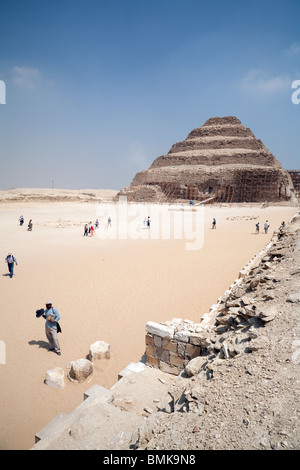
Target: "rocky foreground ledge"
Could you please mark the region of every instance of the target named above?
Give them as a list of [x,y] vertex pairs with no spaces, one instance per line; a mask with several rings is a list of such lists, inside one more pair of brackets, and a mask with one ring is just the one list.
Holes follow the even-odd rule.
[[[136,450],[293,450],[300,450],[300,405],[299,401],[300,383],[299,375],[300,367],[300,211],[286,227],[274,232],[272,241],[258,261],[240,273],[240,278],[224,295],[213,308],[211,314],[200,323],[198,333],[201,337],[199,341],[200,355],[184,362],[182,371],[176,376],[141,362],[131,364],[119,374],[119,381],[109,390],[97,385],[86,391],[83,403],[69,415],[61,414],[38,433],[33,450],[69,449]],[[176,327],[187,337],[192,324],[176,319]],[[191,335],[195,337],[194,328]]]

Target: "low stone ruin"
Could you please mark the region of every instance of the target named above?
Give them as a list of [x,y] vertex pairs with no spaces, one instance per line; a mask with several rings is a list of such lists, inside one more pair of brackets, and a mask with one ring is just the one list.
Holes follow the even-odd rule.
[[[179,375],[184,369],[188,376],[197,375],[201,369],[209,374],[212,369],[209,365],[220,359],[230,359],[240,354],[256,351],[267,346],[268,339],[262,332],[262,328],[280,314],[276,286],[280,281],[274,273],[276,268],[285,258],[291,255],[295,234],[298,228],[292,224],[288,227],[281,228],[273,234],[272,242],[248,265],[240,272],[240,276],[230,288],[200,323],[194,323],[188,320],[176,319],[162,323],[148,322],[146,326],[146,341],[145,356],[146,364],[160,369],[171,374]],[[300,292],[289,296],[289,302],[300,302]]]
[[166,322],[162,324],[151,322],[146,323],[146,364],[157,367],[164,372],[170,373],[176,375],[180,373],[191,359],[201,354],[201,348],[204,344],[206,333],[203,337],[203,330],[199,324],[194,324],[187,320],[175,319],[171,322]]

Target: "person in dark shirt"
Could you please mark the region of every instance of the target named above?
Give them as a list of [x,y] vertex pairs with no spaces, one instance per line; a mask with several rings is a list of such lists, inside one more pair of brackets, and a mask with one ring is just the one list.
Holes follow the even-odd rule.
[[14,277],[13,276],[14,270],[14,264],[15,262],[17,266],[18,265],[17,261],[13,254],[10,251],[5,259],[5,261],[8,265],[8,269],[10,274],[10,278]]

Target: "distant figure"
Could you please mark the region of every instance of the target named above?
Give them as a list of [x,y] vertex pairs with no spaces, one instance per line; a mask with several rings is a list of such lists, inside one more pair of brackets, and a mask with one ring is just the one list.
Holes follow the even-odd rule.
[[24,222],[24,218],[22,214],[19,219],[20,226],[22,226]]
[[99,222],[97,218],[95,224],[95,229],[97,229],[99,225]]
[[143,222],[144,226],[144,229],[146,229],[147,225],[147,219],[145,218]]
[[32,231],[33,225],[32,221],[30,218],[28,225],[28,231]]
[[259,234],[260,225],[259,222],[256,224],[256,234]]
[[264,224],[264,231],[266,235],[268,233],[268,229],[270,225],[269,224],[267,219]]
[[5,259],[6,264],[7,262],[9,272],[10,274],[10,278],[14,277],[13,276],[14,268],[14,264],[15,262],[17,266],[18,265],[17,261],[13,254],[10,251]]
[[279,226],[278,234],[277,235],[279,241],[284,235],[284,230],[283,230],[286,225],[284,220],[281,224],[280,228]]
[[108,227],[112,226],[111,225],[111,217],[108,217]]
[[92,237],[94,234],[94,227],[91,223],[90,230],[90,236]]
[[213,218],[212,225],[212,229],[216,229],[216,220],[217,219]]
[[84,229],[84,236],[88,236],[88,230],[89,232],[88,228],[88,224],[85,224]]
[[92,223],[91,221],[89,224],[88,233],[90,234]]
[[57,337],[58,327],[58,321],[60,320],[60,316],[56,308],[52,308],[52,302],[47,300],[46,305],[46,309],[44,314],[46,319],[45,328],[46,336],[49,342],[49,351],[55,351],[57,355],[61,355],[59,342]]
[[151,221],[150,216],[148,216],[147,222],[147,226],[149,230],[150,229],[150,225]]

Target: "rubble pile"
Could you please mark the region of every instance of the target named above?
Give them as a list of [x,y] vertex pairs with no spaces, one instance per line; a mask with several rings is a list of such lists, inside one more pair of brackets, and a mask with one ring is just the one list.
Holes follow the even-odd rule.
[[184,369],[174,380],[169,390],[170,398],[168,413],[152,415],[144,424],[138,444],[138,449],[268,449],[300,449],[300,408],[299,404],[300,328],[300,214],[293,218],[292,223],[274,233],[272,244],[259,263],[221,298],[217,308],[213,328],[208,328],[202,341],[199,355],[186,363]]

